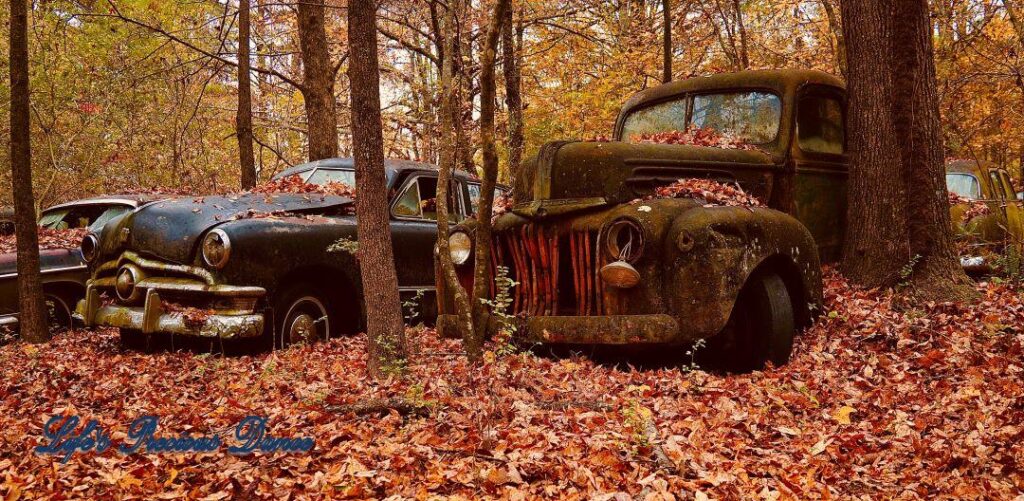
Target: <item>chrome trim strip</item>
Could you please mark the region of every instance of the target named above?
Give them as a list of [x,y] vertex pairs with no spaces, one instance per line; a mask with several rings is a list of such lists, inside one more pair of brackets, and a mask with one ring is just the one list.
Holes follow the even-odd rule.
[[[71,266],[45,269],[41,269],[40,272],[42,275],[69,271],[75,271],[80,270],[87,269],[87,265],[80,265],[78,266]],[[0,275],[0,279],[10,278],[17,277],[19,273],[16,272]]]
[[0,316],[0,327],[15,325],[19,324],[19,321],[16,313],[4,316]]
[[429,291],[436,291],[438,287],[434,286],[426,286],[422,287],[410,286],[403,287],[398,287],[399,292],[408,292]]
[[124,261],[131,261],[145,268],[163,271],[168,271],[192,275],[201,279],[210,285],[215,285],[215,280],[211,272],[205,269],[196,266],[173,264],[141,257],[133,251],[125,251],[118,260],[118,267]]

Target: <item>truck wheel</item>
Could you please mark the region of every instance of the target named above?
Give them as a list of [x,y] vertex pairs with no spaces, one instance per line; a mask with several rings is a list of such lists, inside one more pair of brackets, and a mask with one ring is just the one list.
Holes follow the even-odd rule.
[[141,330],[120,328],[119,331],[119,335],[122,346],[127,349],[136,351],[147,352],[147,353],[151,351],[151,347],[146,335]]
[[794,312],[791,300],[784,282],[776,273],[766,272],[753,276],[741,291],[733,310],[727,330],[731,331],[718,336],[724,344],[723,363],[728,370],[743,372],[762,369],[769,360],[777,367],[786,363],[792,351],[795,328]]
[[275,346],[286,346],[297,343],[312,342],[328,339],[329,335],[335,327],[329,296],[318,287],[307,284],[298,284],[283,290],[275,304],[275,315],[278,320]]

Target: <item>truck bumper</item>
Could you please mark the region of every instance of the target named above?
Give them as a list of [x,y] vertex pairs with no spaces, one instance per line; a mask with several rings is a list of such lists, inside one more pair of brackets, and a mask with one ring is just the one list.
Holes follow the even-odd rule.
[[[691,342],[696,339],[686,339],[681,335],[678,323],[675,318],[664,314],[644,315],[578,316],[535,316],[516,319],[517,325],[516,338],[526,342],[562,344],[609,344],[618,345],[641,344],[667,344]],[[437,327],[442,336],[454,336],[457,315],[447,314],[438,317]],[[494,334],[498,329],[497,323],[492,316],[488,321],[488,334]]]
[[263,313],[235,313],[227,314],[215,312],[191,319],[178,313],[165,311],[164,305],[157,290],[150,290],[146,293],[144,306],[140,307],[119,305],[100,305],[99,292],[91,284],[87,289],[86,298],[77,305],[75,316],[87,326],[104,326],[138,330],[144,333],[164,333],[209,338],[221,338],[226,339],[258,337],[263,334],[265,321]]

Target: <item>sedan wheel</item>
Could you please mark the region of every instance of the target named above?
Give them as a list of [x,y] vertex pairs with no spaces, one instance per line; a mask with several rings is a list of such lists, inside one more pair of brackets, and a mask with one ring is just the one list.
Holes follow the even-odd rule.
[[301,287],[282,295],[278,311],[283,313],[278,331],[278,337],[284,345],[288,345],[300,343],[309,343],[328,339],[331,327],[331,318],[329,304],[325,295],[310,287]]
[[45,294],[45,302],[47,310],[47,319],[50,331],[70,329],[72,326],[72,310],[67,300],[56,294]]

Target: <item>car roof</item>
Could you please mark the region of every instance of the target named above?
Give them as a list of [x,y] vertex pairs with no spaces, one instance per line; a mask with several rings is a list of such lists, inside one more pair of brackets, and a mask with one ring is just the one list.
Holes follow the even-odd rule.
[[816,84],[845,89],[844,80],[823,71],[804,69],[780,69],[778,70],[752,70],[717,74],[686,79],[667,83],[641,91],[632,96],[623,106],[619,118],[631,111],[678,95],[696,91],[709,91],[742,88],[762,88],[772,90],[783,96],[788,89],[807,84]]
[[[350,157],[342,158],[331,158],[313,161],[297,165],[274,175],[272,179],[278,179],[310,171],[316,168],[354,170],[354,159]],[[393,179],[398,173],[411,170],[438,172],[438,167],[429,163],[397,159],[385,159],[385,170],[388,180]],[[463,171],[455,170],[453,177],[461,179],[473,179],[474,177]]]
[[107,204],[112,205],[127,205],[136,207],[152,201],[168,198],[168,195],[152,194],[113,194],[87,198],[55,205],[47,208],[44,212],[72,207],[87,205]]
[[946,162],[946,171],[949,173],[968,173],[977,175],[983,170],[994,169],[999,169],[998,165],[985,161],[979,161],[971,159],[954,159]]

